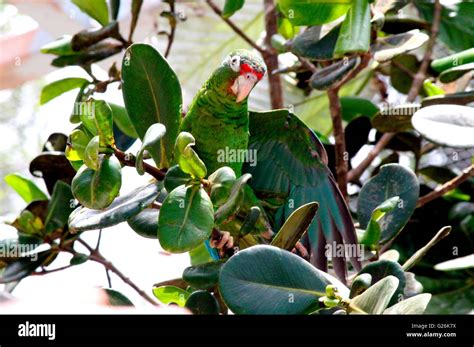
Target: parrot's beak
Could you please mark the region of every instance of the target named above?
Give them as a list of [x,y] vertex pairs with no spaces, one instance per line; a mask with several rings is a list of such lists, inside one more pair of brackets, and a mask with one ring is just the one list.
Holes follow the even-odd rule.
[[248,97],[249,94],[257,82],[258,78],[253,72],[249,72],[239,76],[235,81],[231,89],[236,96],[236,102],[239,103]]

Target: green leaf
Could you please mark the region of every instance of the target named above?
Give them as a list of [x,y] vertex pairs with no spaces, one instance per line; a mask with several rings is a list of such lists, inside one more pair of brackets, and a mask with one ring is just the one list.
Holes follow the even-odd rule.
[[218,225],[224,223],[229,220],[238,213],[241,204],[244,198],[244,192],[245,186],[252,176],[246,172],[240,177],[236,180],[231,189],[229,197],[226,202],[217,209],[215,213],[215,220]]
[[444,146],[460,148],[469,148],[474,147],[474,110],[472,107],[456,105],[447,105],[428,106],[417,111],[412,118],[413,127],[424,137],[430,141]]
[[158,223],[158,237],[162,248],[170,252],[176,253],[180,253],[188,251],[198,246],[210,236],[214,224],[213,207],[211,200],[202,187],[198,186],[187,186],[182,185],[170,192],[163,202],[160,212],[160,217]]
[[454,67],[444,71],[440,74],[439,79],[442,83],[449,83],[454,81],[460,78],[470,71],[474,70],[474,63],[470,63],[468,64],[464,64],[460,66]]
[[126,306],[134,306],[130,299],[129,299],[123,294],[115,290],[108,288],[103,288],[107,295],[109,301],[109,305],[113,306],[117,306],[121,307]]
[[107,41],[103,41],[91,46],[86,50],[80,51],[73,54],[66,55],[62,55],[54,59],[50,64],[56,67],[61,67],[77,65],[78,66],[87,66],[91,64],[105,59],[122,51],[122,45]]
[[224,5],[224,9],[223,10],[222,15],[225,19],[230,17],[244,6],[245,0],[226,0]]
[[279,0],[278,3],[283,14],[295,25],[319,25],[329,23],[342,16],[350,9],[353,0],[339,0],[335,1],[319,0],[304,1],[298,0]]
[[171,162],[173,148],[178,132],[181,115],[180,110],[182,103],[181,89],[177,76],[168,63],[152,46],[145,44],[134,44],[127,49],[122,65],[123,94],[127,112],[138,135],[143,139],[148,128],[155,123],[162,123],[166,128],[167,135],[150,153],[157,165],[161,168],[168,168]]
[[70,185],[62,181],[57,181],[54,188],[53,193],[48,205],[48,211],[45,222],[45,233],[48,234],[59,228],[63,228],[67,224],[69,215],[73,211],[75,206],[74,199],[72,194]]
[[110,205],[118,194],[122,183],[121,170],[120,162],[114,157],[104,157],[100,162],[98,170],[93,170],[84,166],[77,172],[72,181],[72,191],[75,198],[84,206],[93,209],[103,209]]
[[203,290],[199,290],[192,293],[187,300],[185,306],[187,308],[194,314],[201,315],[215,315],[219,314],[219,305],[217,301],[213,295],[207,291]]
[[18,281],[28,276],[37,269],[37,268],[45,263],[51,255],[51,251],[49,250],[36,253],[30,254],[19,259],[7,265],[3,271],[0,276],[0,283],[3,284],[11,282]]
[[99,229],[115,225],[125,221],[134,216],[151,204],[155,200],[159,194],[162,186],[160,183],[152,182],[117,198],[106,208],[102,210],[92,209],[85,207],[79,207],[69,216],[69,227],[72,232]]
[[470,255],[453,259],[439,263],[434,266],[435,270],[442,271],[451,271],[456,270],[473,268],[474,266],[474,254],[470,254]]
[[182,289],[174,286],[162,286],[157,288],[153,288],[153,293],[157,299],[164,304],[169,304],[171,303],[179,305],[180,307],[184,307],[186,302],[190,295],[188,291]]
[[143,237],[156,239],[157,237],[158,228],[159,210],[154,208],[147,208],[140,212],[136,215],[127,220],[128,225],[138,234]]
[[70,260],[70,265],[79,265],[84,263],[89,260],[89,256],[85,254],[80,253],[76,253]]
[[423,314],[431,299],[432,295],[427,293],[423,294],[420,294],[409,298],[400,302],[395,305],[388,308],[383,311],[383,314]]
[[373,117],[371,121],[374,128],[381,132],[405,132],[413,129],[411,122],[411,118],[420,107],[420,104],[406,104],[402,105],[396,106],[391,106],[381,110]]
[[403,298],[406,281],[405,273],[402,267],[399,263],[393,261],[387,260],[379,260],[366,265],[358,274],[358,276],[365,274],[370,274],[372,277],[372,283],[375,284],[390,275],[395,277],[398,279],[397,283],[398,287],[395,288],[394,294],[390,301],[390,305],[396,304],[399,300]]
[[236,176],[234,171],[229,167],[225,166],[220,168],[213,173],[208,177],[211,187],[211,191],[210,196],[215,206],[221,206],[228,198],[230,194],[232,187],[236,181]]
[[44,200],[48,200],[47,195],[40,189],[37,186],[34,182],[18,174],[7,174],[4,179],[9,186],[14,189],[16,193],[20,195],[27,204],[33,201]]
[[372,215],[372,211],[389,198],[396,196],[400,196],[400,201],[396,209],[390,212],[387,212],[379,224],[381,225],[381,234],[380,243],[385,243],[393,238],[405,225],[413,213],[419,196],[419,186],[418,181],[414,173],[410,170],[398,164],[388,164],[381,167],[379,173],[367,182],[362,188],[359,194],[357,209],[357,213],[361,227],[365,229],[368,225]]
[[166,130],[163,124],[158,123],[154,123],[156,124],[151,125],[147,131],[143,139],[141,147],[136,156],[136,171],[142,176],[145,172],[143,165],[143,155],[145,150],[151,150],[157,146],[162,138],[165,136]]
[[186,132],[181,132],[176,139],[175,149],[175,153],[180,169],[184,172],[190,174],[194,178],[202,179],[207,175],[207,171],[206,167],[204,163],[199,157],[192,147],[195,145],[195,139],[190,133]]
[[89,101],[91,106],[83,108],[85,112],[81,112],[80,118],[84,125],[88,131],[95,135],[99,135],[100,139],[100,147],[106,147],[114,145],[113,124],[112,112],[109,106],[106,102],[102,100],[98,100],[90,99]]
[[462,92],[458,93],[441,95],[430,97],[424,98],[422,101],[422,107],[424,107],[441,104],[451,104],[466,105],[474,101],[474,91],[469,91],[467,92]]
[[69,35],[65,35],[60,38],[41,47],[40,52],[44,54],[52,54],[60,56],[77,55],[78,53],[72,50],[71,41],[73,36]]
[[321,69],[314,73],[310,80],[311,87],[318,90],[326,90],[335,86],[339,84],[360,62],[360,57],[352,57],[350,58],[341,60],[328,66]]
[[202,244],[190,251],[189,252],[189,256],[191,265],[193,266],[210,262],[214,260],[210,254],[207,247],[204,242]]
[[64,93],[77,88],[80,88],[90,83],[87,79],[81,78],[65,78],[51,83],[43,87],[40,97],[40,106],[59,96]]
[[94,136],[89,142],[85,148],[83,158],[82,158],[85,165],[89,168],[94,170],[98,170],[100,161],[99,159],[100,143],[100,136]]
[[291,251],[307,230],[309,226],[312,222],[316,214],[319,204],[316,202],[312,202],[301,206],[292,213],[285,222],[277,234],[272,240],[271,245],[286,250]]
[[72,0],[73,3],[83,12],[100,23],[100,24],[104,26],[108,24],[109,20],[109,13],[106,1],[104,0]]
[[290,49],[294,53],[300,56],[313,60],[319,61],[332,60],[334,57],[334,51],[341,27],[340,25],[337,25],[328,32],[324,37],[320,38],[320,34],[321,28],[318,26],[308,28],[294,39]]
[[426,42],[427,42],[429,38],[427,34],[421,32],[417,29],[403,33],[386,37],[378,38],[376,43],[373,48],[374,53],[374,59],[380,63],[388,61],[401,54],[403,54],[420,47]]
[[131,42],[131,40],[136,27],[143,2],[143,0],[132,0],[131,8],[132,20],[131,18],[130,32],[129,37]]
[[322,273],[300,257],[287,251],[271,246],[259,245],[242,250],[228,260],[221,270],[219,280],[220,292],[227,306],[236,314],[303,314],[317,304],[320,297],[325,296],[325,289],[330,282]]
[[[362,295],[357,296],[351,300],[351,306],[354,306],[363,311],[370,314],[382,314],[387,307],[399,284],[399,279],[393,276],[388,276],[379,281],[372,286],[361,294]],[[351,313],[357,313],[356,311]]]
[[365,245],[370,246],[374,245],[378,243],[380,239],[382,231],[381,220],[387,212],[391,212],[396,208],[400,201],[400,197],[396,196],[387,200],[380,205],[376,207],[372,213],[372,215],[366,230],[360,242],[361,244]]
[[367,52],[369,48],[371,28],[370,23],[370,8],[368,0],[353,0],[352,5],[347,14],[342,24],[338,39],[335,48],[334,53],[336,57],[341,57],[349,53],[358,53]]
[[118,16],[120,9],[120,5],[121,1],[119,0],[110,0],[111,16],[112,20],[116,20],[118,17]]
[[426,79],[423,83],[423,89],[427,95],[429,97],[439,95],[443,95],[445,94],[444,90],[436,85],[428,79]]
[[115,125],[125,134],[130,137],[134,138],[138,138],[138,135],[132,123],[125,107],[121,106],[111,103],[109,103],[112,113],[113,120]]
[[368,273],[364,273],[359,275],[352,281],[352,283],[350,293],[350,298],[352,298],[362,293],[370,287],[372,283],[372,276]]
[[225,263],[225,261],[215,261],[188,267],[184,270],[182,278],[192,287],[198,289],[207,290],[212,288],[216,286],[218,282],[220,270]]
[[365,98],[349,96],[345,96],[340,98],[342,116],[344,121],[350,122],[354,119],[359,116],[365,116],[371,119],[379,112],[379,108],[371,101]]
[[[398,91],[404,94],[408,94],[412,84],[413,78],[406,72],[408,71],[412,72],[414,76],[417,72],[420,64],[417,59],[415,55],[411,54],[404,54],[398,56],[393,59],[390,68],[390,80],[393,87]],[[398,66],[402,66],[401,68]]]
[[81,126],[72,131],[69,136],[68,143],[69,143],[66,149],[65,154],[68,160],[73,161],[78,161],[84,159],[85,150],[92,138],[92,137],[88,132],[83,129],[81,124]]
[[461,52],[459,52],[449,56],[433,60],[431,63],[431,68],[437,72],[441,73],[447,70],[469,64],[470,63],[474,63],[474,48],[470,48]]
[[179,186],[182,185],[188,184],[192,179],[192,177],[188,174],[182,171],[178,165],[175,165],[170,168],[166,173],[165,177],[164,182],[165,189],[169,192],[170,192]]

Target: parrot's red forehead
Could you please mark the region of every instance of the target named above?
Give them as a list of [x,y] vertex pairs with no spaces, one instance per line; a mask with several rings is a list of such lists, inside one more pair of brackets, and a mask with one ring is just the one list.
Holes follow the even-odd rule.
[[249,64],[243,63],[241,66],[240,72],[241,76],[243,74],[249,73],[249,72],[255,75],[258,79],[259,80],[261,80],[264,74],[252,68]]

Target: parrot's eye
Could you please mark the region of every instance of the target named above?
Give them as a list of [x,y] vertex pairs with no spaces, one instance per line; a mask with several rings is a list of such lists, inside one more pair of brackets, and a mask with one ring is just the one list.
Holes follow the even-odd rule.
[[235,56],[230,59],[230,66],[233,71],[238,72],[240,71],[240,56]]

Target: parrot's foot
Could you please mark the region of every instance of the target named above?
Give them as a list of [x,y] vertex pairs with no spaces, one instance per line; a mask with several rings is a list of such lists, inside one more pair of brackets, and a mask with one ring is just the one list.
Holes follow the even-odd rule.
[[306,260],[308,260],[310,259],[310,255],[308,251],[304,245],[300,242],[299,241],[295,244],[295,248],[293,248],[292,253],[298,254],[299,255]]
[[234,242],[233,238],[228,231],[220,231],[217,233],[213,233],[213,234],[210,241],[210,247],[215,248],[219,251],[219,255],[222,257],[225,255],[226,251],[233,248],[234,246]]

